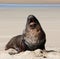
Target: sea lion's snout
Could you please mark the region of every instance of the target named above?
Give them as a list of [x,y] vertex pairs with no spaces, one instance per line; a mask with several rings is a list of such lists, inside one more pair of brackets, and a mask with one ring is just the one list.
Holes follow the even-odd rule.
[[29,15],[28,18],[30,20],[35,18],[35,16],[33,15]]
[[28,18],[28,23],[31,29],[34,29],[35,28],[37,24],[36,23],[36,17],[32,15],[29,15]]
[[27,19],[28,24],[29,23],[36,22],[36,17],[32,15],[29,15]]

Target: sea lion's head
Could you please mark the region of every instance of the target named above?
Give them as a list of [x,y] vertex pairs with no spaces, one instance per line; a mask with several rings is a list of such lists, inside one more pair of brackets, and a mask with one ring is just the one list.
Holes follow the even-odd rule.
[[37,26],[38,24],[40,26],[39,22],[35,16],[33,15],[29,15],[27,18],[27,22],[26,27],[30,27],[30,29],[35,29]]

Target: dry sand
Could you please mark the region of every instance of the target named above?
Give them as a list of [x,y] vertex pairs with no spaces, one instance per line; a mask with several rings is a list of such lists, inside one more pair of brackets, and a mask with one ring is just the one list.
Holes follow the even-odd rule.
[[[22,34],[23,30],[24,30],[27,18],[28,15],[32,14],[36,16],[41,24],[46,34],[46,41],[47,39],[46,45],[46,49],[49,50],[53,50],[57,52],[52,52],[52,51],[48,53],[47,54],[47,58],[45,59],[60,59],[60,51],[59,53],[60,49],[60,8],[0,8],[0,59],[43,59],[40,55],[39,51],[41,50],[37,50],[35,54],[33,50],[33,52],[29,51],[24,52],[19,54],[13,55],[9,55],[8,52],[4,51],[4,48],[7,43],[10,39],[11,38],[14,36],[21,34]],[[34,55],[36,54],[39,56]]]

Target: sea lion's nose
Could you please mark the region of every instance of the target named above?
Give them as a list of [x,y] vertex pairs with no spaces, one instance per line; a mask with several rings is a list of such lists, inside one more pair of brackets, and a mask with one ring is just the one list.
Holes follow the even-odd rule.
[[34,17],[34,15],[30,15],[29,14],[28,19],[33,19]]

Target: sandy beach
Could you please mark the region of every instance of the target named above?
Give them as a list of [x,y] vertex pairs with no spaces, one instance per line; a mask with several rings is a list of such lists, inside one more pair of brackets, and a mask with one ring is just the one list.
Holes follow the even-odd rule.
[[[47,39],[46,44],[46,50],[53,50],[58,52],[54,52],[48,53],[48,55],[47,59],[50,59],[48,58],[53,59],[60,59],[60,8],[0,8],[0,58],[3,59],[13,59],[11,58],[16,59],[20,59],[18,58],[23,59],[28,59],[29,57],[33,57],[29,59],[43,59],[40,57],[35,57],[34,53],[33,53],[30,51],[28,51],[18,54],[12,56],[8,54],[8,53],[4,51],[4,48],[7,43],[12,37],[17,35],[22,34],[25,27],[28,15],[32,14],[36,16],[40,23],[46,34],[46,41]],[[27,56],[28,55],[30,56]],[[22,57],[23,56],[25,57]]]

